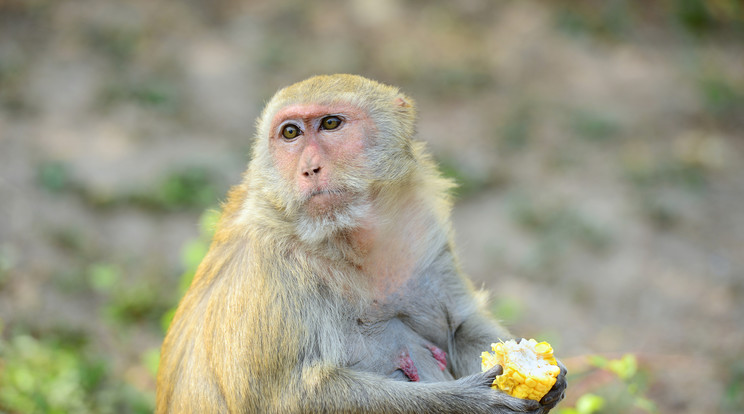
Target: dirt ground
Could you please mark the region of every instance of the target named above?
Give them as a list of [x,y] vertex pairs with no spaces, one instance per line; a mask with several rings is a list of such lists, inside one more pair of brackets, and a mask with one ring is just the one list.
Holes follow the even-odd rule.
[[[185,246],[199,236],[198,219],[204,208],[215,206],[246,165],[255,118],[275,89],[317,73],[354,72],[400,87],[419,104],[419,139],[426,141],[445,171],[461,183],[453,216],[462,266],[477,284],[491,291],[495,309],[517,335],[549,339],[562,360],[581,373],[585,356],[635,353],[650,380],[645,394],[664,413],[731,413],[744,411],[744,109],[744,39],[741,21],[711,12],[711,25],[688,24],[677,8],[658,5],[638,10],[623,1],[592,7],[582,2],[489,1],[437,2],[401,1],[299,2],[62,1],[0,1],[0,322],[5,340],[22,331],[42,339],[51,333],[74,331],[85,338],[86,348],[109,359],[113,374],[145,393],[152,393],[154,383],[142,360],[144,351],[158,348],[163,335],[159,317],[176,302]],[[578,397],[569,387],[567,407]],[[108,274],[116,287],[106,290]]]

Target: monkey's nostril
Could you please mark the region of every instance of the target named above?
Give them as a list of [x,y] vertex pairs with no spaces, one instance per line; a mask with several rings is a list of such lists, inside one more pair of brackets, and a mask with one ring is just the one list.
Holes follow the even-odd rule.
[[310,177],[310,176],[318,174],[322,167],[314,167],[312,168],[308,168],[303,171],[302,174],[305,177]]

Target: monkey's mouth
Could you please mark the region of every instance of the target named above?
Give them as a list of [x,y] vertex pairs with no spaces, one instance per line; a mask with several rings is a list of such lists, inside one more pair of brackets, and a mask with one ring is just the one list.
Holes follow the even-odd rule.
[[309,210],[315,213],[327,212],[343,204],[346,197],[346,192],[338,189],[320,189],[318,190],[314,190],[307,195],[306,200]]
[[310,193],[308,197],[308,199],[321,195],[341,195],[343,192],[339,190],[321,189],[323,190],[315,190]]

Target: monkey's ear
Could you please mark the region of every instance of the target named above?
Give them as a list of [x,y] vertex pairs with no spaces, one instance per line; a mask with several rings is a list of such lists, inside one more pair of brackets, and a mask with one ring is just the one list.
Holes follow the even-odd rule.
[[407,101],[405,97],[401,96],[400,96],[394,100],[395,104],[400,107],[407,108],[411,107],[412,105]]

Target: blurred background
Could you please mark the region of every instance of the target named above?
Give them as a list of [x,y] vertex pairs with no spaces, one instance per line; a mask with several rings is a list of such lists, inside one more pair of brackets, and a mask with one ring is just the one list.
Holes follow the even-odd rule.
[[419,139],[427,141],[444,171],[459,181],[454,219],[463,267],[477,284],[492,291],[494,313],[517,335],[549,340],[572,373],[562,413],[744,413],[744,31],[744,5],[740,0],[579,1],[400,0],[302,1],[0,0],[0,413],[152,413],[159,347],[170,315],[206,248],[219,204],[246,166],[255,119],[274,90],[318,73],[352,72],[399,86],[419,104]]

